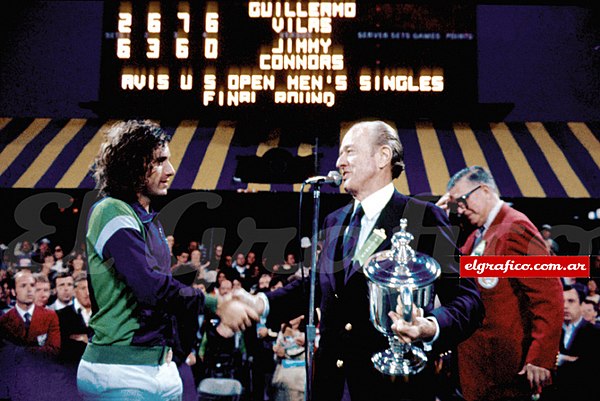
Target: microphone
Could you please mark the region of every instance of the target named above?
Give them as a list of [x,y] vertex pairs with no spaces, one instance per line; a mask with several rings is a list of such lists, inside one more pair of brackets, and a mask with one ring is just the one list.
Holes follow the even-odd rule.
[[342,182],[342,177],[340,173],[335,170],[331,170],[327,176],[314,176],[309,178],[304,181],[305,184],[328,184],[332,185],[336,187],[340,186]]

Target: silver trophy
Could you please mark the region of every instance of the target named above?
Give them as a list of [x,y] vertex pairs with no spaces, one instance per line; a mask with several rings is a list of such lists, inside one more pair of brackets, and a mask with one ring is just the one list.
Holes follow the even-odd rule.
[[420,308],[427,306],[434,298],[433,283],[441,275],[441,269],[437,261],[428,255],[416,252],[410,247],[409,242],[413,240],[415,236],[406,231],[407,219],[400,219],[400,231],[394,234],[392,238],[392,249],[379,252],[370,257],[366,262],[364,271],[369,280],[370,308],[370,318],[376,329],[388,337],[390,348],[373,355],[372,361],[376,369],[387,375],[404,376],[420,372],[428,362],[424,350],[415,345],[402,343],[394,334],[391,328],[393,321],[387,314],[391,311],[399,311],[405,321],[411,322],[413,313],[413,306]]

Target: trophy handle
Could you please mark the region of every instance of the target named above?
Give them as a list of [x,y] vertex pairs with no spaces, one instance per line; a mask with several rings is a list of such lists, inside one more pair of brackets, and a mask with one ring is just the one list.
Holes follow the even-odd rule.
[[407,322],[412,322],[412,309],[413,305],[412,298],[412,289],[408,286],[402,286],[401,289],[401,295],[400,293],[402,304],[402,311],[403,319]]

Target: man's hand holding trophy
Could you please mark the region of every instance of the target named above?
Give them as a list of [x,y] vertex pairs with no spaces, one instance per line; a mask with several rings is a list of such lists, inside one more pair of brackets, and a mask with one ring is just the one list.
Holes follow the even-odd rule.
[[412,343],[420,341],[428,342],[433,340],[438,330],[435,320],[423,317],[423,307],[427,306],[434,298],[433,283],[441,275],[441,267],[431,256],[416,252],[408,244],[414,239],[413,235],[406,231],[407,219],[400,219],[400,231],[392,236],[392,249],[376,253],[366,262],[364,271],[369,280],[370,309],[371,320],[376,329],[388,337],[390,348],[373,355],[372,360],[376,369],[387,375],[406,375],[419,373],[426,366],[427,358],[423,349]]

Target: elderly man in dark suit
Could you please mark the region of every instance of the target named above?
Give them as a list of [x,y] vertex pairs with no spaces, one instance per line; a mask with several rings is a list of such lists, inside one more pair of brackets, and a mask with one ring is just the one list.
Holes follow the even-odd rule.
[[[320,307],[321,312],[319,348],[315,357],[314,400],[434,400],[435,388],[431,381],[433,370],[429,367],[419,374],[403,380],[395,380],[378,372],[371,362],[372,355],[389,347],[387,339],[373,327],[370,321],[370,308],[367,280],[359,264],[351,260],[362,251],[374,231],[384,232],[386,238],[371,253],[390,248],[391,237],[399,228],[400,218],[408,218],[408,231],[414,235],[413,248],[436,258],[442,267],[442,276],[434,285],[441,302],[441,307],[427,306],[424,317],[418,317],[411,324],[396,322],[397,334],[406,341],[424,341],[443,351],[469,337],[482,321],[484,310],[474,282],[467,279],[459,279],[455,256],[457,252],[446,214],[439,208],[429,203],[410,198],[395,191],[393,180],[404,170],[403,149],[396,131],[383,121],[357,123],[347,133],[341,143],[337,165],[343,177],[344,187],[354,198],[351,203],[327,216],[324,225],[325,238],[319,264],[316,306]],[[281,322],[306,313],[307,303],[299,280],[281,289],[267,294],[268,301],[257,302],[259,312],[265,302],[269,310],[269,321]]]
[[[562,290],[559,278],[485,278],[476,280],[486,311],[483,327],[458,347],[459,369],[463,394],[467,400],[493,401],[498,400],[529,400],[533,394],[538,394],[551,380],[551,373],[555,365],[561,328]],[[477,228],[470,234],[460,251],[467,255],[549,255],[548,249],[540,233],[527,216],[514,209],[500,199],[498,188],[492,175],[484,167],[475,166],[465,168],[454,175],[448,184],[448,193],[437,203],[445,210],[453,209]]]

